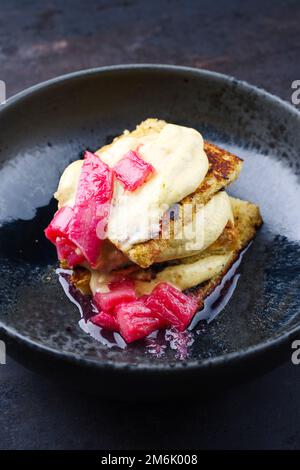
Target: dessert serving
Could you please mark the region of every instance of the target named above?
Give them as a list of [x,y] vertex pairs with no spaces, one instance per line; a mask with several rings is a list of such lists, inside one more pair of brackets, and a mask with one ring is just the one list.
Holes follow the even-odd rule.
[[262,222],[258,207],[249,202],[230,197],[224,189],[239,176],[242,165],[240,158],[205,141],[197,130],[148,118],[132,132],[127,131],[94,153],[86,151],[83,160],[77,160],[68,166],[61,177],[55,196],[58,202],[58,209],[45,232],[46,236],[56,247],[61,267],[72,269],[71,283],[91,299],[95,314],[88,320],[102,328],[118,332],[128,344],[161,329],[174,328],[182,332],[189,326],[196,312],[203,308],[205,299],[222,280],[226,273],[255,235]]

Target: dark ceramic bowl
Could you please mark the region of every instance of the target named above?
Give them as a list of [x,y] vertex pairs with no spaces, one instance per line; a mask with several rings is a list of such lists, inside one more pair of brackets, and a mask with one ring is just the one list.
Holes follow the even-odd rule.
[[[206,71],[179,67],[148,65],[133,65],[89,70],[64,76],[34,87],[12,98],[0,108],[0,334],[7,344],[8,353],[29,366],[88,390],[120,398],[151,397],[156,398],[184,393],[198,396],[201,391],[219,388],[262,372],[290,356],[292,340],[300,335],[299,197],[300,149],[300,114],[291,106],[263,91],[225,76]],[[199,129],[207,139],[231,149],[246,160],[242,175],[228,192],[259,204],[265,223],[243,260],[233,295],[223,310],[213,322],[198,329],[186,360],[176,359],[176,351],[168,347],[162,356],[150,354],[144,343],[134,344],[125,349],[107,347],[83,332],[78,325],[78,311],[65,295],[55,273],[57,265],[55,250],[44,237],[43,231],[56,208],[52,196],[64,167],[79,156],[84,148],[96,149],[126,128],[132,128],[146,117],[157,117]]]

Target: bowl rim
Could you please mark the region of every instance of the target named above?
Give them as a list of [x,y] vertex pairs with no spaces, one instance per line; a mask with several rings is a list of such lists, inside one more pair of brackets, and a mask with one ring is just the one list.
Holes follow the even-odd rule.
[[[278,333],[273,337],[238,351],[223,354],[212,358],[200,359],[188,359],[184,361],[153,363],[149,362],[141,364],[95,359],[82,356],[78,353],[67,352],[46,346],[23,335],[14,328],[7,326],[0,320],[0,332],[3,337],[15,341],[23,347],[29,348],[33,351],[38,351],[43,354],[75,364],[98,369],[124,370],[130,373],[142,373],[162,372],[175,373],[179,371],[193,371],[219,367],[226,364],[236,364],[285,346],[300,332],[300,324],[282,333]],[[144,72],[164,72],[212,79],[225,85],[235,85],[242,91],[256,95],[269,102],[283,108],[300,121],[300,111],[290,103],[258,87],[228,75],[204,69],[176,65],[145,63],[134,63],[91,68],[79,70],[58,76],[31,86],[7,99],[4,103],[0,104],[0,120],[3,113],[24,99],[33,95],[37,92],[59,84],[83,77],[111,72],[116,73],[124,72],[128,73],[137,71]]]

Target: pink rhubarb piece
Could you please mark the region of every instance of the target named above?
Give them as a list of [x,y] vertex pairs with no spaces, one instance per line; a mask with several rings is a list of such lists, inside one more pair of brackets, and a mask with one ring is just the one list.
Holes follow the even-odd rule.
[[196,300],[186,295],[176,288],[167,283],[159,283],[145,301],[146,306],[156,315],[160,317],[168,323],[176,327],[179,331],[183,331],[187,327],[197,310],[198,304]]
[[158,317],[153,315],[152,311],[141,301],[137,300],[132,302],[124,304],[120,304],[116,309],[116,315],[120,333],[127,343],[130,343],[147,336],[152,332],[164,327],[164,322]]
[[96,268],[98,264],[101,248],[105,235],[109,213],[113,189],[113,174],[110,168],[96,155],[90,152],[86,151],[77,191],[74,209],[74,216],[71,221],[69,227],[69,238],[81,251],[92,268]]
[[145,183],[155,171],[153,166],[140,158],[137,152],[131,150],[127,153],[126,153],[113,169],[115,174],[117,178],[124,186],[126,190],[131,191],[135,191],[139,187]]

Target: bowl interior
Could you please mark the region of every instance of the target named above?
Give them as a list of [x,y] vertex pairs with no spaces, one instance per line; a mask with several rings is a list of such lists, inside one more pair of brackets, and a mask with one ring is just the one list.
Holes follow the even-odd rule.
[[40,346],[44,346],[92,361],[130,364],[171,366],[178,363],[177,352],[170,347],[164,349],[162,354],[154,354],[150,347],[143,342],[132,345],[124,349],[105,345],[88,335],[78,326],[79,314],[75,305],[66,297],[55,271],[57,264],[55,249],[44,239],[43,230],[50,220],[56,206],[52,196],[64,167],[82,155],[82,151],[87,148],[94,150],[109,142],[124,129],[131,129],[146,117],[158,117],[174,123],[195,127],[209,140],[219,144],[245,159],[245,164],[240,179],[228,190],[231,194],[259,204],[265,222],[232,280],[235,288],[233,295],[217,318],[208,325],[200,323],[195,329],[186,362],[200,361],[229,353],[240,351],[280,335],[300,323],[300,272],[299,268],[300,240],[300,224],[297,206],[300,199],[299,173],[300,121],[298,113],[278,100],[232,79],[200,71],[154,67],[124,68],[84,73],[53,82],[23,95],[4,106],[0,113],[1,128],[0,141],[0,319],[2,327]]

